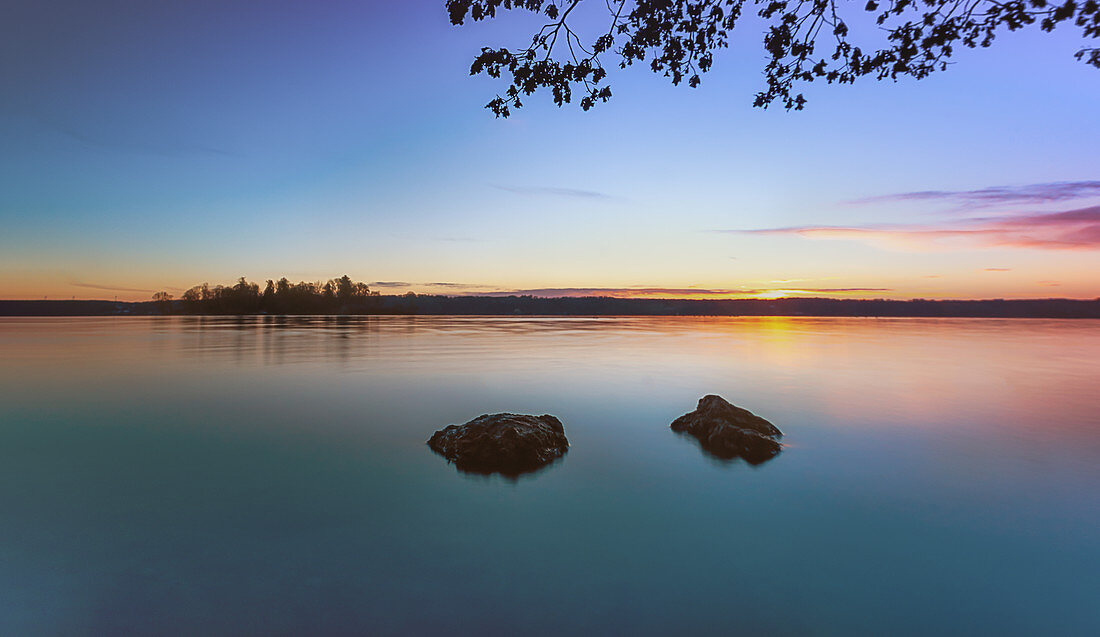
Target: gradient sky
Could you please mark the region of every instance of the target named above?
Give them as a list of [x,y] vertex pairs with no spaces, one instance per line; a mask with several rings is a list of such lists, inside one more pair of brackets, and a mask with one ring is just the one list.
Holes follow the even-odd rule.
[[1072,59],[1082,39],[1068,27],[1048,35],[1033,29],[1003,37],[989,50],[963,51],[952,69],[922,81],[808,87],[804,112],[751,109],[764,62],[760,26],[748,20],[697,90],[673,86],[641,67],[611,74],[615,99],[588,113],[535,97],[509,120],[496,120],[483,107],[503,83],[467,73],[480,45],[521,45],[535,22],[523,15],[461,28],[450,27],[442,0],[309,2],[205,0],[143,2],[16,0],[0,11],[0,298],[148,298],[153,291],[249,279],[323,280],[346,273],[384,292],[417,292],[739,296],[815,295],[907,298],[1100,297],[1100,73]]

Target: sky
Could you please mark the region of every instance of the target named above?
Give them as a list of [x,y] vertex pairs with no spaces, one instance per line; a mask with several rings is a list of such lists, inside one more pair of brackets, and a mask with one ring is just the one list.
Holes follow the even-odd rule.
[[999,298],[1100,298],[1100,72],[1073,59],[1083,40],[1069,27],[1048,34],[1032,29],[1003,36],[989,49],[959,52],[951,69],[924,80],[807,86],[805,111],[752,108],[753,95],[763,86],[762,26],[746,20],[698,89],[675,87],[641,66],[610,73],[614,99],[588,112],[535,95],[509,119],[496,119],[483,107],[505,83],[468,72],[481,46],[519,46],[540,22],[524,15],[453,28],[441,0],[311,2],[210,0],[144,2],[16,0],[0,8],[0,298],[148,299],[153,292],[250,279],[326,280],[346,274],[384,293],[504,294],[724,297]]

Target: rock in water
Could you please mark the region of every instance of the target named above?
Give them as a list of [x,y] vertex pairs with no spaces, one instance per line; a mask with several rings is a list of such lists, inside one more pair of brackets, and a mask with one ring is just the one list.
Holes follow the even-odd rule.
[[717,457],[727,459],[739,457],[752,464],[759,464],[770,459],[779,453],[782,447],[778,440],[783,433],[768,421],[746,410],[733,405],[717,395],[708,395],[700,399],[696,410],[677,418],[670,426],[675,431],[690,434],[698,439],[704,450]]
[[560,421],[552,415],[537,416],[501,413],[482,415],[462,425],[451,425],[436,432],[427,443],[431,449],[453,462],[460,470],[481,473],[498,472],[507,475],[515,475],[536,469],[553,461],[567,452],[569,444]]

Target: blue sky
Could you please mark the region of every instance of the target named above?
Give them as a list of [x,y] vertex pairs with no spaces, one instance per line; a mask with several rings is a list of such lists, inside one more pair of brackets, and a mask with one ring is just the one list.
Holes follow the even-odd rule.
[[[1100,180],[1097,71],[1072,59],[1082,40],[1069,28],[1046,34],[1033,30],[1001,38],[992,49],[961,52],[954,68],[925,80],[808,87],[805,112],[752,109],[752,95],[763,85],[760,25],[748,20],[697,90],[673,86],[641,67],[611,74],[616,98],[588,113],[535,97],[509,120],[498,120],[481,107],[504,85],[488,78],[468,76],[469,63],[482,45],[520,45],[533,22],[520,16],[458,28],[450,26],[442,2],[19,2],[5,6],[0,38],[0,297],[147,298],[152,291],[248,277],[317,280],[348,274],[386,291],[488,291],[636,287],[908,297],[1100,297],[1100,242],[1004,240],[1004,219],[1093,209],[1100,193],[1081,186],[1071,198],[1051,201],[1019,194]],[[965,194],[922,199],[889,195],[927,191],[966,192],[1000,186],[1018,194],[976,207]],[[1070,231],[1087,238],[1093,217],[1087,211]],[[983,229],[962,241],[942,232]]]

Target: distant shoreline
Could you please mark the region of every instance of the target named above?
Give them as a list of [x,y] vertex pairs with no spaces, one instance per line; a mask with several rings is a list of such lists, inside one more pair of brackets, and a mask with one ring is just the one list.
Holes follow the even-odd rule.
[[[277,314],[290,316],[315,315],[333,316],[362,315],[554,316],[751,316],[969,318],[1041,318],[1100,319],[1100,299],[1085,300],[1067,299],[905,300],[804,298],[766,299],[627,299],[608,297],[566,297],[550,298],[526,296],[489,297],[419,295],[387,296],[383,295],[347,304],[334,311]],[[88,300],[0,300],[0,316],[13,317],[198,315],[203,316],[245,316],[266,315],[262,312],[244,313],[187,310],[182,302],[123,302]]]

